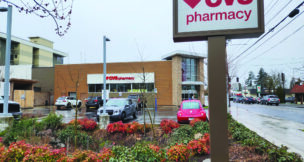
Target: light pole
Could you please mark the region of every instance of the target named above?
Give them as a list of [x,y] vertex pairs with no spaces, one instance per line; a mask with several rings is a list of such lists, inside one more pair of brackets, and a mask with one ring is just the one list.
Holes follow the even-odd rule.
[[103,111],[102,115],[106,115],[106,42],[111,40],[105,36],[103,38],[103,45],[104,49],[103,56],[103,73],[104,71],[103,80],[104,84],[103,84],[104,86],[103,87],[104,91],[103,96]]
[[8,117],[12,116],[12,115],[8,113],[8,106],[9,90],[10,71],[10,64],[11,46],[11,34],[12,16],[12,6],[8,6],[7,8],[5,7],[0,7],[0,12],[8,12],[7,15],[7,31],[6,46],[5,63],[5,76],[4,93],[4,101],[3,112],[2,116],[4,116]]

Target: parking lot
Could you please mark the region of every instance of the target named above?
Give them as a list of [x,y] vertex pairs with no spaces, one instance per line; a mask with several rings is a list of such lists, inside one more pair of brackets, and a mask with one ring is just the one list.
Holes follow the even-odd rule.
[[[67,109],[57,110],[55,106],[39,106],[41,107],[36,107],[32,109],[24,109],[23,111],[23,115],[26,116],[36,116],[41,117],[41,118],[46,116],[51,112],[53,112],[59,115],[63,115],[63,123],[67,123],[75,118],[75,109]],[[173,107],[160,107],[155,114],[155,124],[160,124],[161,120],[166,119],[177,120],[176,118],[177,108],[172,106]],[[87,118],[96,120],[96,112],[86,112],[86,108],[82,108],[81,111],[78,116],[80,118]],[[133,117],[128,117],[125,122],[131,122],[136,121],[140,123],[144,123],[144,117],[143,112],[139,111],[137,113],[137,118],[133,120]],[[154,108],[147,108],[147,110],[150,110],[152,118],[154,118]],[[146,122],[150,122],[148,112],[146,112]],[[115,121],[110,121],[113,122]]]

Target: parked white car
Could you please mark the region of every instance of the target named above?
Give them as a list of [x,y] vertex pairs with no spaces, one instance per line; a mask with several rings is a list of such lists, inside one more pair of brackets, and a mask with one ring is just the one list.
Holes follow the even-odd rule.
[[[20,106],[20,104],[16,102],[12,101],[8,101],[8,113],[11,113],[15,119],[20,119],[22,116],[22,112]],[[4,104],[4,100],[0,95],[0,113],[3,113],[4,109],[3,111]]]
[[82,101],[81,100],[77,100],[77,102],[75,97],[65,96],[61,96],[63,97],[60,97],[56,100],[55,105],[56,107],[57,105],[57,109],[59,109],[63,106],[67,108],[72,108],[72,106],[74,107],[78,106],[76,107],[80,107],[82,103]]

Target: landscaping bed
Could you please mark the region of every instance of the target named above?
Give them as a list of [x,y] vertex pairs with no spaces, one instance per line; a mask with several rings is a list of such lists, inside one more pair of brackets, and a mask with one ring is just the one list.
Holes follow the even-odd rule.
[[[95,121],[88,119],[81,119],[76,122],[74,120],[67,124],[62,124],[62,117],[51,114],[40,122],[33,118],[24,119],[14,122],[13,126],[0,133],[0,161],[81,161],[85,160],[90,161],[202,161],[210,157],[209,124],[198,119],[193,120],[189,125],[180,125],[174,121],[170,120],[163,120],[160,125],[140,124],[136,122],[128,123],[117,122],[109,124],[107,129],[98,129]],[[228,116],[229,124],[229,153],[230,161],[302,161],[299,155],[287,152],[285,147],[277,147],[262,138],[242,125],[238,123]]]

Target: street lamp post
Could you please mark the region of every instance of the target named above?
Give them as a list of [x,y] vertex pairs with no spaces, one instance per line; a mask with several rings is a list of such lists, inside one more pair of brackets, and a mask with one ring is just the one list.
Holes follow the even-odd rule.
[[103,40],[104,51],[103,54],[103,73],[104,71],[103,80],[104,84],[103,89],[104,89],[103,98],[103,111],[102,115],[106,115],[106,42],[111,40],[105,36],[104,35]]
[[6,7],[2,7],[0,8],[0,12],[8,12],[7,15],[7,31],[6,46],[5,63],[5,76],[4,93],[4,98],[3,115],[1,116],[5,116],[9,117],[12,116],[12,115],[8,113],[8,108],[9,90],[10,70],[10,64],[11,46],[11,35],[12,17],[12,6],[8,6],[6,9]]

